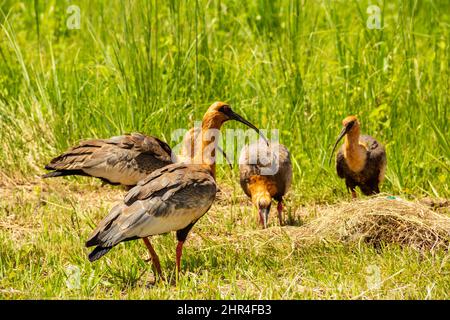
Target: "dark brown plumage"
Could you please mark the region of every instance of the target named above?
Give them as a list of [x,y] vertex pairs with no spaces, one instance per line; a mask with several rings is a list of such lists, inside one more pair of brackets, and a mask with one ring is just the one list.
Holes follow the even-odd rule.
[[386,154],[384,147],[372,137],[367,135],[360,135],[360,125],[358,119],[354,116],[349,116],[342,121],[344,126],[334,146],[333,152],[340,140],[345,136],[345,141],[339,150],[336,159],[336,167],[337,173],[340,178],[345,179],[346,186],[351,192],[354,199],[356,196],[355,188],[358,186],[364,195],[372,195],[380,192],[379,187],[384,178],[387,163]]
[[119,184],[130,187],[136,185],[138,181],[142,180],[152,172],[167,165],[172,163],[171,152],[171,148],[166,143],[155,137],[144,135],[140,133],[133,133],[106,139],[96,139],[86,140],[57,157],[52,160],[45,168],[53,171],[42,176],[45,178],[72,175],[76,175],[96,177],[110,184]]

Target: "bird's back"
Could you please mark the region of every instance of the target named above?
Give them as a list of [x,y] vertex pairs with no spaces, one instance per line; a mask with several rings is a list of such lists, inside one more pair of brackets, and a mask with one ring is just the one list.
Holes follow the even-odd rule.
[[104,218],[93,232],[86,244],[88,246],[98,245],[104,247],[111,247],[123,241],[180,230],[199,219],[211,206],[216,194],[216,184],[209,171],[198,166],[178,163],[169,165],[154,172],[127,193],[123,203],[114,207],[106,218]]
[[61,155],[53,159],[45,168],[49,170],[54,170],[62,172],[67,171],[80,171],[87,175],[103,179],[111,183],[132,186],[152,172],[171,163],[171,149],[166,143],[154,137],[145,135],[138,133],[124,135],[113,137],[109,139],[94,139],[82,141],[79,145],[71,148]]
[[275,184],[276,190],[276,194],[272,195],[275,197],[282,197],[287,191],[291,184],[292,178],[292,166],[288,149],[283,145],[276,142],[271,142],[268,146],[262,139],[252,144],[244,146],[239,159],[240,181],[241,186],[246,194],[250,197],[249,185],[252,181],[252,177],[258,176],[262,176]]

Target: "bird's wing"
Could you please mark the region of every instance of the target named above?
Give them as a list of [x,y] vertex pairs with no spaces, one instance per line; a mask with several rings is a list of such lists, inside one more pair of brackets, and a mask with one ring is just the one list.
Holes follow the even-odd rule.
[[105,179],[113,183],[121,183],[127,185],[134,185],[141,179],[156,169],[171,163],[171,150],[169,146],[157,138],[137,133],[128,135],[116,136],[109,139],[96,139],[83,141],[78,145],[52,160],[45,168],[49,170],[81,170],[91,176]]
[[104,247],[111,247],[122,241],[183,229],[188,225],[199,218],[206,212],[213,202],[216,192],[216,185],[214,179],[207,170],[199,169],[198,166],[181,164],[172,164],[153,172],[150,176],[128,192],[123,203],[113,208],[108,216],[102,220],[87,242],[86,246],[98,245]]
[[249,159],[250,159],[250,145],[246,145],[241,149],[241,154],[239,160],[240,183],[243,190],[247,196],[252,197],[249,189],[250,177],[255,175],[259,175],[260,171],[257,164],[251,164]]
[[102,139],[93,139],[91,140],[86,140],[81,142],[76,146],[72,147],[62,154],[52,159],[48,165],[46,165],[46,169],[51,170],[75,170],[82,169],[87,161],[89,161],[95,153],[106,146],[108,144]]
[[114,164],[120,161],[128,161],[136,157],[140,154],[151,155],[160,161],[171,162],[171,149],[166,143],[157,138],[136,133],[129,135],[116,136],[109,139],[94,139],[82,141],[78,144],[52,160],[46,167],[50,170],[68,170],[90,168],[101,162],[106,162]]
[[274,176],[277,187],[277,196],[283,196],[287,192],[291,184],[293,172],[292,171],[292,165],[289,152],[287,148],[283,145],[279,143],[279,156],[278,160],[279,164],[278,171]]
[[116,145],[120,148],[124,149],[128,149],[144,154],[151,155],[158,159],[162,161],[171,161],[171,155],[172,151],[169,145],[161,140],[155,137],[151,136],[147,136],[140,133],[131,133],[133,134],[110,138],[107,142]]
[[381,183],[384,178],[387,162],[386,152],[384,146],[372,137],[367,135],[363,135],[360,139],[367,144],[368,148],[368,156],[369,154],[368,163],[370,168],[373,172],[373,177],[376,177],[378,183]]
[[337,173],[340,178],[345,178],[345,167],[346,165],[343,150],[341,146],[336,156],[336,169]]

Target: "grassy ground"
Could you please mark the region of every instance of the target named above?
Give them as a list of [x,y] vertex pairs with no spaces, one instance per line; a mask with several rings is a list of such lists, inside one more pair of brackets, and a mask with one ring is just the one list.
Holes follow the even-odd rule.
[[[83,243],[92,228],[122,194],[117,188],[101,188],[98,182],[72,178],[44,183],[37,178],[50,158],[82,138],[107,137],[125,132],[139,131],[158,136],[171,143],[172,130],[190,127],[212,101],[221,100],[230,102],[234,109],[261,128],[280,130],[280,140],[291,150],[294,166],[294,181],[287,208],[294,217],[290,228],[309,220],[311,209],[322,203],[336,203],[348,197],[343,183],[327,163],[333,141],[340,129],[340,119],[349,114],[359,114],[363,129],[387,146],[388,168],[383,191],[405,197],[450,197],[450,115],[449,111],[450,73],[450,5],[448,1],[371,1],[381,7],[381,30],[370,29],[366,26],[368,1],[224,1],[58,1],[22,1],[0,0],[0,295],[5,298],[44,297],[201,298],[447,298],[449,290],[448,252],[422,256],[412,250],[388,245],[381,253],[366,245],[320,244],[308,247],[297,246],[282,228],[274,227],[267,232],[258,230],[255,216],[236,184],[236,168],[232,176],[225,165],[218,168],[218,180],[224,190],[230,189],[231,199],[219,201],[194,229],[186,248],[184,266],[186,271],[177,288],[167,284],[145,288],[151,273],[143,259],[145,251],[141,243],[133,242],[119,246],[101,262],[88,264]],[[168,276],[174,269],[174,237],[170,235],[154,238]],[[81,29],[69,30],[66,25],[67,9],[70,4],[80,5]],[[67,275],[77,271],[82,275],[79,289],[71,289],[66,285]],[[370,290],[367,284],[374,268],[380,271],[382,287]],[[230,122],[225,128],[243,128]]]
[[420,254],[412,249],[389,245],[380,250],[366,244],[350,245],[317,241],[307,245],[297,240],[292,231],[313,218],[317,208],[313,206],[297,207],[291,203],[286,206],[291,226],[279,227],[273,214],[270,229],[261,230],[257,224],[256,215],[239,188],[224,187],[211,211],[200,220],[190,235],[185,247],[182,265],[184,271],[177,286],[173,282],[175,266],[174,259],[176,242],[173,234],[154,237],[153,242],[161,260],[165,276],[171,280],[150,285],[154,280],[154,274],[149,263],[144,262],[148,252],[140,241],[120,245],[98,262],[91,264],[86,258],[88,251],[82,244],[98,220],[108,212],[114,202],[122,199],[123,191],[97,184],[50,182],[16,186],[2,190],[1,215],[0,295],[4,298],[116,298],[129,299],[156,298],[215,299],[219,298],[262,299],[428,299],[447,298],[450,291],[449,253],[440,251],[433,254]]

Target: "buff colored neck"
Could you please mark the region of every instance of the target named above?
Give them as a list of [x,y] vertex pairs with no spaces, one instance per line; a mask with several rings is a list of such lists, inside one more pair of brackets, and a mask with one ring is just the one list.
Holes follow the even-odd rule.
[[207,168],[215,179],[215,151],[217,147],[219,137],[215,137],[210,130],[216,129],[219,130],[224,121],[221,116],[216,114],[214,115],[206,113],[202,120],[201,137],[201,146],[196,152],[194,159],[194,163],[200,163],[202,167]]
[[255,176],[251,178],[251,182],[248,187],[251,195],[252,203],[257,207],[263,206],[266,207],[270,206],[271,201],[272,197],[276,192],[276,188],[274,184],[263,176]]
[[347,133],[345,137],[344,150],[344,157],[346,160],[347,164],[352,171],[357,172],[361,171],[364,167],[366,162],[367,156],[367,151],[366,147],[359,142],[360,132],[359,126],[357,127],[355,126],[351,131]]

